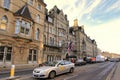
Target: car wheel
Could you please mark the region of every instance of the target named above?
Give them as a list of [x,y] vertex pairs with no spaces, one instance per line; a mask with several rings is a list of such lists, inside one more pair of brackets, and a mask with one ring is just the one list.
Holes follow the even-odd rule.
[[53,71],[49,73],[49,78],[52,79],[56,76],[56,72],[54,71]]
[[68,72],[73,73],[74,72],[74,68],[70,68],[70,71]]

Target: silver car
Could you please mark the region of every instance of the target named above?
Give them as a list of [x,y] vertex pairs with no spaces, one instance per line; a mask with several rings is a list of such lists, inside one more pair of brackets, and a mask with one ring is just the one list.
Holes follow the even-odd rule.
[[33,77],[36,78],[53,78],[57,75],[69,72],[72,73],[74,70],[74,66],[75,68],[74,63],[72,63],[68,61],[64,60],[61,60],[59,61],[47,62],[43,63],[41,67],[35,68],[33,71]]

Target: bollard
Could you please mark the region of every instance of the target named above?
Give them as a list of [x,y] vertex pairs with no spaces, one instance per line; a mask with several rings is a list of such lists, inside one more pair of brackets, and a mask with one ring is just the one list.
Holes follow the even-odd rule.
[[10,75],[10,77],[14,77],[15,69],[15,65],[12,65]]

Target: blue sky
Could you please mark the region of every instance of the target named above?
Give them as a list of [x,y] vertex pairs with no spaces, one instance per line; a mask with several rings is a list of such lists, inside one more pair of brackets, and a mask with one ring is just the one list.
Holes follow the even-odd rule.
[[99,48],[103,51],[108,51],[112,53],[118,53],[120,54],[120,22],[120,0],[44,0],[47,5],[48,10],[50,10],[55,5],[57,5],[58,8],[63,10],[64,13],[68,15],[69,23],[71,27],[73,24],[73,20],[77,18],[79,22],[79,25],[84,25],[85,31],[87,35],[91,37],[91,39],[95,39],[97,43],[98,47]]

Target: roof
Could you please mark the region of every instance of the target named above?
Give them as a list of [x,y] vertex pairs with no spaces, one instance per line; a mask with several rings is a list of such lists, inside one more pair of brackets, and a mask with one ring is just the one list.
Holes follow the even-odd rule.
[[46,3],[45,5],[44,0],[37,0],[40,2],[46,6]]
[[13,14],[16,16],[20,16],[28,19],[32,21],[34,20],[32,18],[28,7],[27,4],[25,5]]

